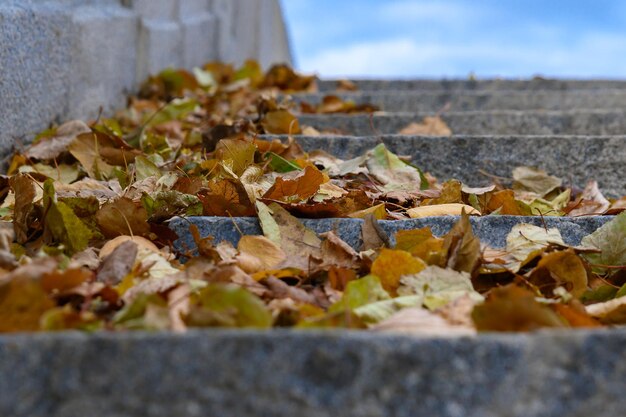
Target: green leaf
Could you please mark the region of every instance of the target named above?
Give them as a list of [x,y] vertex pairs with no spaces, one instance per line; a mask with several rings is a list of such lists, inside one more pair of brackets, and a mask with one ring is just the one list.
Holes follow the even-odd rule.
[[261,299],[244,288],[230,284],[210,284],[192,296],[192,304],[189,314],[185,317],[185,321],[189,326],[200,327],[226,327],[271,328],[273,321],[271,314]]
[[142,156],[138,156],[135,160],[135,169],[137,182],[151,177],[161,178],[161,172],[157,165],[155,164],[147,158]]
[[203,205],[199,198],[193,195],[186,194],[173,190],[155,193],[153,196],[146,194],[142,197],[142,202],[148,213],[150,220],[154,221],[158,221],[170,218],[174,216],[198,216],[202,215],[203,209]]
[[47,179],[44,184],[44,210],[46,214],[45,219],[45,234],[54,241],[64,244],[70,253],[75,253],[84,250],[93,236],[92,231],[85,225],[68,205],[57,200],[52,179]]
[[353,310],[354,314],[367,324],[376,324],[392,316],[399,311],[405,308],[422,306],[422,297],[417,295],[413,295],[411,296],[403,296],[368,304],[358,307]]
[[424,189],[428,188],[428,182],[420,169],[403,161],[395,154],[391,152],[381,143],[372,150],[368,152],[367,159],[365,163],[372,176],[373,176],[385,185],[385,190],[391,191],[396,190],[414,190],[419,183],[419,188]]
[[605,266],[626,266],[626,212],[622,212],[612,220],[601,227],[591,234],[582,239],[582,245],[598,249],[602,252],[598,253],[586,253],[582,255],[588,262],[592,264],[595,272],[601,273],[605,273],[611,270]]
[[276,172],[283,173],[295,171],[300,171],[303,169],[296,164],[285,159],[278,155],[273,152],[269,152],[270,160],[269,167]]
[[118,327],[135,330],[164,330],[169,329],[171,324],[167,302],[162,297],[157,294],[150,294],[140,293],[133,301],[126,305],[113,317],[113,323]]
[[408,275],[404,276],[401,280],[401,285],[397,293],[404,295],[417,295],[423,299],[423,305],[431,310],[435,310],[463,296],[468,296],[474,301],[478,303],[483,301],[483,296],[474,290],[471,280],[470,274],[466,272],[460,272],[450,269],[444,269],[437,266],[429,266],[418,274]]
[[365,277],[349,282],[341,299],[329,308],[329,313],[333,313],[346,310],[353,311],[358,308],[369,304],[384,300],[389,300],[391,297],[384,289],[379,278],[374,275],[367,275]]

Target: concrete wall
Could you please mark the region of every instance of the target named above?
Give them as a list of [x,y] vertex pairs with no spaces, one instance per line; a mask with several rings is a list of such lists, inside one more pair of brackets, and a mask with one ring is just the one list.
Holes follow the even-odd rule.
[[101,105],[107,111],[124,105],[126,95],[150,74],[171,66],[192,68],[212,59],[238,63],[248,58],[258,59],[265,67],[275,62],[291,62],[291,57],[279,0],[0,0],[0,154],[5,155],[15,146],[30,140],[32,134],[45,128],[50,122],[78,118],[95,117]]

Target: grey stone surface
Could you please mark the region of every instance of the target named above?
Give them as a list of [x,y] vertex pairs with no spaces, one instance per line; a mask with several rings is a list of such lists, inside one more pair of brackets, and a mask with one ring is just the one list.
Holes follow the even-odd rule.
[[[625,80],[607,79],[554,79],[544,78],[522,79],[507,79],[495,78],[474,80],[466,79],[400,79],[392,80],[370,79],[358,79],[352,80],[360,90],[378,91],[383,90],[396,90],[400,91],[413,90],[440,90],[445,91],[474,90],[484,90],[488,91],[499,90],[552,90],[556,91],[569,90],[582,90],[621,89],[626,88]],[[318,81],[319,91],[331,91],[337,88],[338,80],[322,79]]]
[[[613,216],[595,216],[572,218],[541,217],[505,216],[487,216],[483,217],[471,217],[471,221],[474,232],[484,244],[498,248],[506,246],[506,237],[515,224],[525,223],[552,228],[558,228],[566,244],[579,245],[583,237],[591,233],[613,218]],[[197,248],[189,231],[191,224],[197,226],[202,237],[212,236],[215,244],[225,240],[236,246],[242,235],[254,235],[263,234],[257,218],[189,217],[191,218],[175,218],[170,221],[170,226],[180,237],[175,243],[176,250],[183,254],[190,254]],[[319,234],[329,231],[333,231],[356,250],[361,247],[361,219],[335,218],[333,219],[301,219],[304,225]],[[388,233],[392,240],[397,231],[429,227],[437,237],[447,233],[458,220],[458,216],[447,216],[395,221],[380,221],[381,228]]]
[[128,417],[239,417],[243,416],[302,417],[342,416],[347,417],[415,417],[422,416],[461,417],[588,417],[614,417],[622,415],[626,405],[626,363],[623,349],[626,333],[622,328],[592,331],[548,331],[531,334],[487,334],[476,337],[451,338],[419,337],[338,331],[298,331],[278,330],[269,332],[216,330],[194,331],[181,335],[154,333],[92,334],[67,333],[6,336],[0,337],[0,399],[0,415],[14,417],[72,417],[95,416]]
[[[626,112],[619,110],[592,110],[550,111],[536,110],[534,111],[479,111],[447,112],[440,115],[454,134],[476,135],[626,135]],[[312,126],[319,130],[328,130],[350,135],[365,136],[380,133],[394,134],[413,122],[421,122],[425,116],[434,116],[435,113],[377,112],[372,115],[367,114],[345,115],[346,114],[316,115],[303,114],[298,117],[301,125]]]
[[510,177],[512,169],[518,166],[533,166],[541,168],[579,187],[584,187],[588,180],[597,180],[601,188],[608,196],[619,197],[626,195],[626,182],[624,178],[626,158],[626,136],[479,136],[426,137],[420,136],[382,135],[359,137],[334,136],[300,137],[297,142],[306,150],[322,149],[338,157],[348,159],[361,155],[382,141],[389,149],[398,154],[409,156],[413,163],[442,180],[456,178],[471,186],[487,185],[492,181],[484,172],[502,177]]
[[[0,156],[4,157],[16,146],[31,141],[34,135],[52,124],[75,118],[87,119],[97,117],[101,106],[106,114],[124,105],[127,94],[133,92],[146,76],[170,66],[191,68],[210,60],[221,59],[238,63],[248,58],[256,58],[267,66],[272,62],[290,62],[290,49],[278,0],[228,0],[229,12],[224,12],[224,1],[217,0],[1,0],[0,5],[0,140]],[[262,25],[258,19],[266,19]]]
[[[620,89],[607,90],[521,91],[507,91],[503,90],[491,91],[421,91],[393,91],[387,90],[344,93],[336,93],[345,100],[351,100],[357,103],[368,103],[376,105],[385,111],[408,112],[437,112],[443,110],[457,111],[478,110],[539,110],[606,109],[621,109],[626,107],[626,90]],[[320,101],[324,93],[293,95],[295,101],[304,101],[314,104]]]

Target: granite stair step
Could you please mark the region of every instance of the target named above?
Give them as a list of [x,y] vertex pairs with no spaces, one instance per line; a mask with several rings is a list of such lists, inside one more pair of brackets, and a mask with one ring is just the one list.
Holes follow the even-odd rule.
[[[559,110],[590,109],[626,109],[626,89],[607,89],[605,90],[577,90],[555,91],[544,90],[530,91],[508,91],[504,90],[490,91],[456,91],[452,92],[430,91],[390,91],[338,92],[332,93],[345,100],[351,100],[358,104],[371,104],[377,106],[382,110],[390,112],[438,112],[442,110],[454,111],[483,110]],[[298,94],[291,96],[295,102],[304,102],[314,105],[320,102],[326,93],[314,93],[310,94]]]
[[[443,112],[440,116],[454,134],[479,135],[508,135],[513,134],[536,135],[626,135],[626,110],[586,110],[552,111],[537,110],[521,111],[494,111]],[[398,133],[412,122],[422,122],[424,117],[437,115],[437,113],[395,112],[376,112],[372,115],[368,114],[300,114],[299,119],[301,126],[311,126],[318,130],[354,135],[370,135],[380,133],[392,134]]]
[[[536,77],[531,79],[503,79],[499,78],[474,80],[470,79],[394,79],[390,80],[372,79],[355,79],[350,81],[360,90],[364,91],[397,90],[395,91],[418,90],[464,91],[481,90],[487,91],[508,90],[522,90],[526,91],[543,90],[559,91],[568,90],[591,90],[614,89],[626,89],[626,82],[622,80],[600,79],[553,79]],[[335,90],[339,87],[342,80],[330,79],[323,79],[316,81],[320,92],[330,92]]]
[[[481,217],[470,217],[473,231],[483,244],[496,248],[503,248],[506,244],[506,236],[516,224],[527,223],[542,227],[557,228],[560,232],[565,243],[574,246],[579,245],[583,237],[593,232],[613,218],[615,216],[555,217],[493,215]],[[203,217],[178,218],[169,221],[170,228],[176,232],[179,237],[174,246],[179,253],[189,254],[196,250],[196,246],[189,230],[191,225],[195,225],[202,237],[212,236],[215,242],[227,241],[236,246],[242,235],[259,235],[263,233],[257,218]],[[304,225],[318,234],[333,231],[348,244],[357,250],[361,247],[361,231],[362,219],[336,218],[332,219],[301,219]],[[434,235],[439,236],[445,235],[458,220],[458,216],[440,216],[405,220],[379,221],[380,226],[392,239],[397,231],[430,227]]]
[[[352,136],[298,136],[298,143],[307,151],[320,149],[345,160],[361,155],[382,142],[394,153],[408,156],[412,163],[442,180],[455,178],[471,186],[489,185],[493,180],[486,174],[509,178],[512,170],[518,166],[533,166],[541,168],[579,187],[583,187],[590,180],[597,180],[601,189],[607,196],[620,197],[626,194],[626,136],[577,136],[561,135],[527,136],[523,135],[487,136],[457,135],[450,137],[390,135],[356,137]],[[284,136],[265,136],[266,139],[278,138],[285,140]]]

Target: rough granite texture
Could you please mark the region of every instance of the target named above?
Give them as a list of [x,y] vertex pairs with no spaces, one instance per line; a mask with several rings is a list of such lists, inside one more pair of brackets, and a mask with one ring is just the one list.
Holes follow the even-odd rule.
[[[500,249],[506,245],[506,237],[514,225],[521,223],[528,223],[538,226],[558,229],[563,237],[565,244],[578,245],[583,237],[591,233],[613,218],[613,216],[596,216],[569,218],[544,217],[543,222],[540,217],[504,216],[470,217],[474,232],[484,244]],[[178,234],[179,238],[175,243],[175,248],[183,254],[196,249],[195,243],[189,231],[190,224],[196,225],[202,237],[213,236],[215,244],[225,240],[236,246],[242,235],[254,235],[263,234],[257,218],[192,217],[187,218],[175,218],[170,221],[170,228]],[[357,250],[361,245],[361,219],[335,218],[333,219],[301,219],[305,226],[319,234],[328,231],[332,231]],[[381,227],[392,239],[398,230],[416,229],[429,226],[435,235],[440,236],[448,232],[458,219],[458,215],[396,221],[379,221]]]
[[[352,80],[359,90],[368,90],[372,91],[389,90],[403,91],[410,90],[437,90],[446,91],[483,90],[487,91],[504,90],[549,90],[553,91],[576,90],[626,89],[626,83],[622,80],[598,79],[549,79],[537,77],[532,79],[482,79],[478,80],[460,79],[402,79],[392,80],[370,79],[360,79]],[[319,90],[325,92],[336,90],[339,80],[323,79],[318,81]]]
[[[538,110],[530,111],[497,111],[486,111],[446,112],[440,115],[454,134],[473,135],[626,135],[626,112],[618,110],[595,110],[549,111]],[[340,114],[324,115],[313,115],[305,114],[298,116],[302,126],[311,126],[321,131],[330,131],[348,135],[367,136],[379,133],[396,134],[413,122],[421,122],[425,116],[435,116],[435,113],[377,112],[372,115],[367,114],[345,115]]]
[[[335,93],[341,98],[359,103],[367,103],[379,106],[383,111],[416,112],[438,112],[444,110],[456,111],[477,110],[539,110],[608,109],[618,109],[626,107],[626,89],[610,89],[608,90],[575,90],[553,91],[540,90],[534,91],[506,91],[502,90],[492,91],[416,91],[373,91],[342,93]],[[325,93],[293,95],[295,100],[316,104],[321,100]]]
[[491,136],[468,136],[436,137],[393,135],[360,137],[333,136],[299,137],[297,142],[307,151],[321,149],[341,158],[348,159],[361,155],[382,142],[394,153],[408,156],[415,165],[443,180],[456,178],[471,186],[487,185],[493,181],[484,173],[510,178],[512,169],[518,166],[537,166],[581,188],[590,180],[596,180],[603,192],[612,197],[626,196],[625,166],[626,162],[626,136]]
[[273,62],[290,62],[290,50],[278,0],[183,0],[0,0],[0,118],[0,158],[5,157],[12,149],[32,140],[34,135],[52,124],[76,118],[95,118],[102,107],[106,114],[124,106],[127,94],[133,92],[148,75],[170,66],[191,68],[210,60],[220,59],[239,63],[248,58],[258,58],[266,67]]
[[194,331],[181,335],[157,333],[83,334],[78,333],[30,334],[0,337],[0,375],[0,415],[15,417],[72,417],[95,416],[120,417],[240,417],[244,416],[301,417],[420,417],[553,417],[612,417],[621,416],[626,408],[626,364],[623,346],[626,342],[626,331],[621,328],[595,331],[553,331],[530,334],[487,334],[476,337],[451,338],[419,337],[339,331],[288,331],[216,330]]

